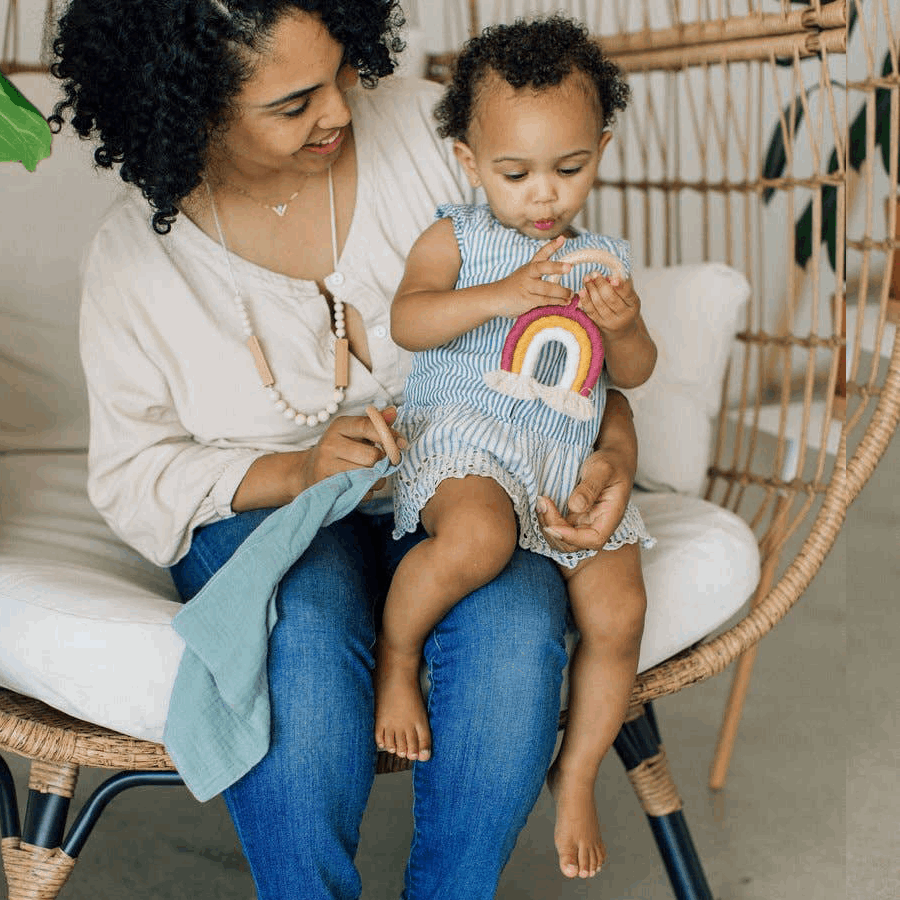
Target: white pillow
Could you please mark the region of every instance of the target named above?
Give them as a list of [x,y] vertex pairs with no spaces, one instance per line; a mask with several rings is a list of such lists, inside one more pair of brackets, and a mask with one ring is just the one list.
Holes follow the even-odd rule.
[[703,263],[654,269],[635,269],[634,286],[641,299],[643,317],[659,351],[655,371],[643,386],[625,391],[633,409],[638,440],[638,467],[636,484],[651,491],[669,490],[698,495],[703,488],[710,453],[713,417],[717,414],[725,370],[742,311],[749,297],[750,287],[743,274],[721,263]]

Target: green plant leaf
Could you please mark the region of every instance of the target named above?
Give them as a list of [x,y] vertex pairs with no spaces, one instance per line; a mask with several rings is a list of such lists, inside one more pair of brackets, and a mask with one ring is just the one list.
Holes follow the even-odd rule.
[[27,170],[33,172],[39,161],[50,155],[52,135],[45,117],[0,73],[0,161],[21,161]]
[[832,271],[836,273],[837,213],[837,188],[830,184],[822,188],[822,206],[821,237],[827,248],[828,258]]
[[[829,262],[833,271],[836,271],[837,219],[837,203],[838,191],[834,185],[824,185],[821,189],[821,216],[819,241],[826,244]],[[809,200],[795,226],[795,260],[800,267],[805,268],[813,253],[812,219],[813,213],[813,200]],[[828,166],[829,174],[838,171],[838,160],[836,150],[832,150]]]
[[867,109],[865,104],[860,110],[849,128],[848,135],[848,164],[858,172],[866,157],[866,139]]
[[812,254],[812,201],[810,200],[795,225],[795,260],[801,268],[805,267]]
[[[820,188],[821,204],[821,220],[818,241],[825,243],[831,268],[836,272],[837,228],[837,207],[838,189],[832,185],[825,185]],[[889,168],[891,142],[894,136],[890,134],[890,89],[878,88],[876,92],[876,143],[880,147],[885,168]],[[799,266],[805,268],[813,254],[813,200],[810,200],[795,223],[795,260]],[[848,164],[857,172],[865,160],[866,152],[866,106],[863,106],[854,119],[848,131]],[[769,175],[770,157],[773,173],[777,171],[779,148],[775,147],[776,139],[781,140],[781,128],[779,123],[772,138],[763,171],[763,176],[778,177],[781,173]],[[858,17],[856,4],[850,4],[847,31],[849,37],[856,25]],[[838,171],[838,161],[836,149],[832,149],[828,167],[829,174]],[[890,52],[885,57],[881,75],[887,75],[891,72]],[[808,0],[791,0],[793,4],[812,5]],[[771,196],[771,189],[765,189],[763,196],[766,202]],[[790,65],[792,60],[787,59],[776,63]],[[790,113],[788,106],[785,111],[785,117]]]
[[[775,126],[772,136],[770,140],[762,171],[762,178],[778,178],[784,173],[787,161],[783,130],[780,120]],[[796,134],[797,129],[803,118],[803,105],[797,100],[794,104],[793,128],[790,134]],[[768,203],[775,192],[774,188],[768,187],[763,190],[763,202]],[[790,120],[791,106],[790,104],[784,108],[784,116],[786,120]]]
[[[885,172],[890,173],[890,158],[892,141],[896,136],[891,133],[890,122],[891,89],[886,88],[877,88],[875,94],[876,118],[876,126],[875,141],[881,152],[881,157]],[[883,77],[892,73],[892,65],[889,51],[885,56],[881,73]],[[900,142],[898,142],[898,159],[900,159]]]
[[[837,208],[837,188],[831,185],[822,187],[820,241],[826,244],[828,258],[832,271],[836,271],[836,230]],[[795,260],[801,268],[805,268],[813,252],[812,227],[813,201],[810,200],[795,225]]]

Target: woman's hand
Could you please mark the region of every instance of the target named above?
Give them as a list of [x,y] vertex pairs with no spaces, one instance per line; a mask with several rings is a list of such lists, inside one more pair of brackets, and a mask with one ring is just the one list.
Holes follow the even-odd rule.
[[595,451],[586,459],[582,468],[581,479],[568,498],[568,514],[565,518],[548,498],[539,498],[537,506],[538,518],[548,542],[555,549],[566,552],[582,549],[600,550],[615,530],[623,516],[632,490],[637,461],[637,444],[629,403],[619,391],[609,391],[607,405]]
[[549,258],[564,244],[565,239],[562,235],[541,246],[530,261],[506,277],[492,284],[491,288],[496,304],[494,314],[515,317],[538,307],[546,305],[565,305],[571,300],[572,291],[556,282],[546,280],[545,276],[565,274],[571,270],[571,264]]
[[598,450],[589,456],[582,469],[582,479],[568,499],[569,515],[564,518],[549,498],[539,498],[537,506],[538,516],[549,544],[555,549],[566,552],[582,549],[600,550],[605,545],[621,520],[631,493],[632,479],[628,473],[630,468],[610,454]]
[[[234,512],[284,505],[291,502],[298,494],[329,476],[354,469],[371,467],[385,456],[377,429],[368,416],[342,416],[334,419],[316,444],[308,450],[268,454],[257,459],[249,468],[233,497],[231,506]],[[389,427],[396,419],[397,411],[393,406],[382,411],[383,418]],[[407,443],[399,433],[390,429],[400,449],[406,448]],[[385,480],[379,479],[364,499],[384,486]]]
[[[370,468],[385,456],[378,431],[368,416],[344,416],[334,419],[317,444],[308,450],[303,461],[301,483],[305,489],[334,474],[359,468]],[[382,411],[382,416],[389,427],[396,419],[397,408],[391,407]],[[401,450],[407,443],[399,433],[391,429],[392,434]],[[373,491],[378,489],[385,483],[383,478],[373,487]]]

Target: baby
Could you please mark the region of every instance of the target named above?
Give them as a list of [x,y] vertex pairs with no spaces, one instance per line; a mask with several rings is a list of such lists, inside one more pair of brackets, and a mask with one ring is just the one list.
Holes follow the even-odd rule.
[[[399,345],[416,352],[396,428],[410,441],[395,482],[396,537],[423,524],[428,536],[402,559],[387,598],[376,666],[376,745],[420,762],[431,758],[431,735],[418,679],[423,644],[431,630],[460,599],[495,577],[507,564],[517,543],[556,561],[566,582],[580,641],[572,661],[568,726],[547,780],[558,808],[555,838],[562,872],[569,877],[595,875],[605,857],[593,795],[597,769],[623,723],[635,675],[646,606],[639,551],[653,543],[632,503],[602,551],[583,550],[566,541],[598,525],[586,510],[565,506],[599,434],[608,385],[628,388],[645,382],[657,359],[630,277],[630,249],[624,241],[577,230],[572,224],[591,192],[615,111],[625,107],[629,89],[581,25],[556,17],[492,27],[466,45],[455,68],[454,78],[436,112],[441,136],[455,138],[455,151],[473,187],[484,188],[487,206],[440,206],[437,219],[413,245],[392,309],[392,335]],[[511,371],[503,351],[518,317],[542,306],[559,311],[563,325],[522,371]],[[572,371],[583,387],[589,360],[572,361],[574,350],[594,356],[593,388],[570,389]],[[594,256],[607,264],[576,265],[553,258],[557,252]],[[537,512],[550,514],[555,525],[542,529]]]

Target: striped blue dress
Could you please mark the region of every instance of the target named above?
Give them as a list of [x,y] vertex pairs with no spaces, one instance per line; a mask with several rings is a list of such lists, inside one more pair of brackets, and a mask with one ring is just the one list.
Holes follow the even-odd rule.
[[[580,420],[550,407],[541,399],[511,397],[488,386],[484,374],[500,369],[503,346],[515,319],[499,316],[444,345],[414,354],[405,396],[395,427],[409,440],[394,483],[395,539],[417,528],[421,510],[443,479],[479,475],[494,478],[510,496],[519,522],[519,542],[522,547],[549,557],[568,568],[596,551],[560,552],[549,546],[542,533],[534,506],[538,495],[550,497],[565,516],[567,499],[579,479],[581,465],[593,448],[602,420],[608,383],[605,368],[591,394],[591,417]],[[456,289],[498,281],[529,261],[544,241],[527,237],[497,222],[487,206],[441,205],[436,216],[452,219],[462,258]],[[615,549],[626,543],[653,544],[638,511],[630,501],[622,520],[604,549]],[[546,343],[534,367],[535,380],[554,385],[566,364],[566,350],[560,342]],[[592,246],[614,253],[631,269],[630,247],[627,242],[584,232],[564,243],[564,254]],[[574,290],[580,289],[585,274],[603,267],[595,263],[575,265],[561,281]]]

